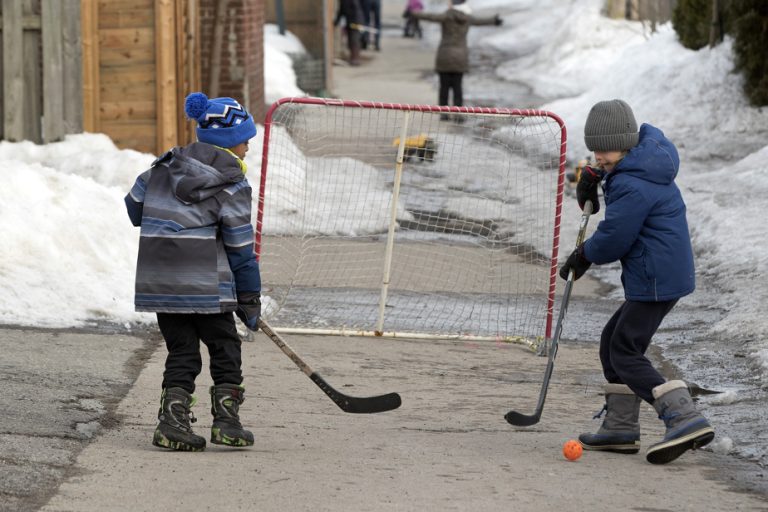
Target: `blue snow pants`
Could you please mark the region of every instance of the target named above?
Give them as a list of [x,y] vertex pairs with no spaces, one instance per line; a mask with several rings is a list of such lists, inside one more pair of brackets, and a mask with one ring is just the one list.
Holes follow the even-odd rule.
[[625,384],[638,396],[652,405],[654,400],[652,393],[653,388],[667,382],[653,366],[645,355],[653,336],[664,318],[679,300],[675,299],[670,301],[652,302],[625,301],[607,323],[602,331],[599,354],[605,378],[610,383]]

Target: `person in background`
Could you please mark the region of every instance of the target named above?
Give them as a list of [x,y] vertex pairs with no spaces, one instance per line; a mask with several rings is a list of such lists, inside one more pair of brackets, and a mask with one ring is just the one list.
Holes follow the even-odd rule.
[[620,260],[625,301],[607,322],[601,334],[599,354],[605,380],[605,405],[596,418],[607,413],[597,433],[580,434],[579,440],[585,449],[633,454],[639,452],[640,438],[639,409],[642,400],[652,405],[666,426],[665,438],[646,450],[646,459],[652,464],[667,464],[687,451],[706,445],[714,438],[714,431],[706,418],[696,410],[686,383],[681,380],[667,381],[654,367],[645,354],[658,327],[680,299],[695,290],[694,260],[683,198],[675,182],[680,162],[676,147],[658,128],[644,123],[639,130],[631,107],[621,99],[597,102],[589,112],[584,129],[586,147],[593,153],[598,168],[584,167],[577,188],[577,199],[581,208],[590,200],[595,212],[599,211],[598,185],[602,184],[605,204],[605,216],[592,236],[572,252],[560,270],[560,276],[566,280],[571,271],[578,280],[593,264],[606,264]]
[[363,49],[365,49],[370,41],[372,34],[373,38],[373,47],[376,52],[381,50],[380,42],[381,40],[381,0],[361,0],[361,4],[363,9],[363,14],[366,33],[365,33]]
[[168,351],[163,376],[158,423],[153,436],[152,445],[172,450],[199,451],[205,450],[206,440],[192,431],[195,380],[202,369],[200,339],[206,346],[210,356],[212,428],[211,443],[239,447],[254,445],[254,436],[240,424],[238,411],[245,398],[241,362],[241,341],[236,328],[233,312],[253,331],[259,329],[261,280],[259,266],[254,251],[254,231],[251,221],[252,192],[245,175],[247,169],[243,160],[256,130],[253,118],[240,103],[229,97],[209,99],[198,91],[187,96],[185,106],[186,115],[197,122],[197,142],[170,150],[155,160],[150,168],[138,177],[125,200],[130,221],[141,228],[135,282],[135,307],[137,311],[154,312]]
[[419,20],[441,23],[441,38],[437,52],[435,69],[439,76],[439,87],[438,104],[442,106],[449,105],[449,93],[453,93],[453,106],[463,106],[463,92],[462,85],[463,75],[469,70],[469,53],[467,38],[469,27],[475,25],[490,25],[501,26],[502,20],[498,14],[492,17],[476,17],[472,16],[470,7],[462,0],[450,0],[450,8],[441,14],[435,14],[420,12],[413,12],[413,17]]
[[338,10],[334,22],[334,26],[338,26],[341,22],[341,18],[345,18],[345,29],[347,37],[347,42],[350,55],[348,61],[350,65],[355,66],[360,65],[360,56],[362,40],[361,30],[364,26],[364,19],[363,10],[359,0],[339,0]]
[[408,0],[403,16],[405,18],[404,37],[415,37],[422,38],[422,32],[418,18],[412,15],[414,13],[421,12],[424,8],[421,0]]

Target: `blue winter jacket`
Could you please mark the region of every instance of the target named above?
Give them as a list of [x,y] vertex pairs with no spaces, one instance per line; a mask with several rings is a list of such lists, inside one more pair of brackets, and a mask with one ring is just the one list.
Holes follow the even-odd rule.
[[680,192],[674,181],[679,168],[679,158],[676,148],[659,129],[644,123],[639,131],[639,141],[606,177],[603,186],[605,205],[605,218],[584,245],[584,256],[593,263],[602,264],[620,260],[622,267],[621,278],[627,300],[650,302],[676,299],[691,293],[696,288],[693,255],[686,217],[686,208]]

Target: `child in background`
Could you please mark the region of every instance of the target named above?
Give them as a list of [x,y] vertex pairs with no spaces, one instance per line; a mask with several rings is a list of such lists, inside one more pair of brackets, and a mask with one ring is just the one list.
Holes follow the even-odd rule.
[[638,131],[632,108],[621,99],[596,103],[589,112],[584,131],[586,147],[593,152],[599,168],[584,167],[577,189],[577,198],[581,208],[589,199],[595,212],[599,211],[597,186],[602,183],[605,203],[605,217],[594,234],[571,254],[560,270],[560,275],[564,280],[572,270],[576,279],[580,278],[592,264],[604,264],[620,260],[622,269],[621,279],[626,299],[604,327],[600,342],[600,359],[606,381],[605,394],[605,418],[597,433],[580,435],[579,440],[585,449],[637,454],[640,442],[639,408],[642,400],[651,403],[666,426],[664,439],[647,450],[646,457],[649,462],[660,465],[671,462],[688,450],[707,445],[714,437],[714,431],[705,417],[696,410],[685,382],[680,380],[666,381],[644,355],[658,327],[680,298],[693,292],[695,287],[694,261],[683,199],[674,180],[679,170],[679,157],[675,147],[658,128],[644,123]]
[[404,37],[408,37],[412,38],[415,37],[422,38],[422,31],[419,23],[419,19],[412,15],[415,13],[421,12],[424,8],[421,0],[408,0],[403,16],[406,20],[404,30]]
[[257,330],[260,313],[261,273],[254,252],[254,232],[251,222],[251,188],[245,177],[246,167],[244,160],[250,139],[257,134],[252,116],[233,98],[208,99],[203,93],[192,93],[185,100],[186,115],[197,122],[197,141],[185,147],[175,147],[154,161],[150,169],[139,176],[125,201],[132,224],[141,227],[136,276],[135,303],[136,311],[155,312],[168,350],[163,377],[159,422],[152,440],[154,445],[174,450],[203,451],[207,441],[192,431],[195,379],[202,369],[200,339],[207,347],[210,357],[212,416],[211,443],[233,446],[251,446],[255,442],[252,433],[244,429],[239,420],[239,406],[245,401],[241,365],[241,341],[236,329],[233,311],[252,330]]

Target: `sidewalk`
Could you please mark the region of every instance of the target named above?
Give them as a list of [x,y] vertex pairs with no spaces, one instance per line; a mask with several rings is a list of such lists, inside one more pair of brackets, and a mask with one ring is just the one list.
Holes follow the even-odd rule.
[[[760,496],[731,490],[718,476],[717,467],[728,459],[712,452],[689,453],[665,467],[647,464],[643,450],[663,435],[663,426],[647,403],[641,410],[644,448],[638,456],[586,452],[580,460],[569,463],[561,454],[562,443],[599,425],[589,417],[602,405],[597,347],[592,344],[562,344],[541,423],[526,429],[510,427],[502,417],[508,410],[534,411],[546,360],[520,347],[505,344],[299,336],[285,336],[294,349],[335,387],[349,394],[363,396],[395,391],[404,397],[401,409],[377,415],[353,415],[343,413],[261,333],[243,347],[247,399],[240,412],[244,424],[253,430],[257,441],[252,449],[235,450],[210,445],[204,453],[177,453],[155,449],[150,443],[156,420],[165,349],[158,348],[117,410],[119,425],[105,432],[81,453],[69,479],[42,510],[50,512],[193,510],[238,511],[501,511],[551,511],[696,510],[717,511],[768,510],[768,503]],[[382,53],[366,52],[362,67],[335,67],[336,93],[340,98],[405,103],[434,103],[437,93],[422,78],[432,70],[433,53],[416,41],[393,36],[384,39]],[[207,437],[210,424],[207,369],[198,380],[195,431]]]
[[[332,93],[338,98],[348,100],[366,100],[393,103],[418,104],[436,104],[438,92],[429,80],[435,77],[434,66],[435,52],[426,46],[422,40],[400,37],[397,29],[385,29],[381,52],[364,51],[361,66],[351,66],[339,59],[333,69],[333,80]],[[391,33],[393,37],[386,37]]]
[[[335,387],[359,397],[395,391],[404,397],[401,409],[376,415],[344,414],[261,333],[252,342],[244,345],[244,367],[248,398],[241,410],[242,419],[255,433],[256,446],[241,450],[212,446],[202,453],[176,453],[155,449],[150,443],[155,421],[165,349],[158,349],[117,411],[121,425],[104,433],[81,453],[70,479],[42,510],[51,512],[191,510],[442,511],[557,510],[561,511],[682,510],[732,511],[768,509],[767,503],[752,495],[729,491],[725,484],[712,479],[718,456],[707,452],[691,453],[666,466],[651,466],[641,453],[634,456],[586,452],[576,463],[565,460],[560,452],[563,442],[596,425],[588,417],[600,404],[596,347],[589,345],[562,345],[542,422],[527,429],[512,428],[502,417],[510,408],[526,412],[534,409],[545,361],[520,347],[508,345],[298,336],[286,336],[294,349]],[[207,375],[198,378],[197,432],[207,437],[210,423]],[[663,433],[649,405],[642,408],[644,446]]]

